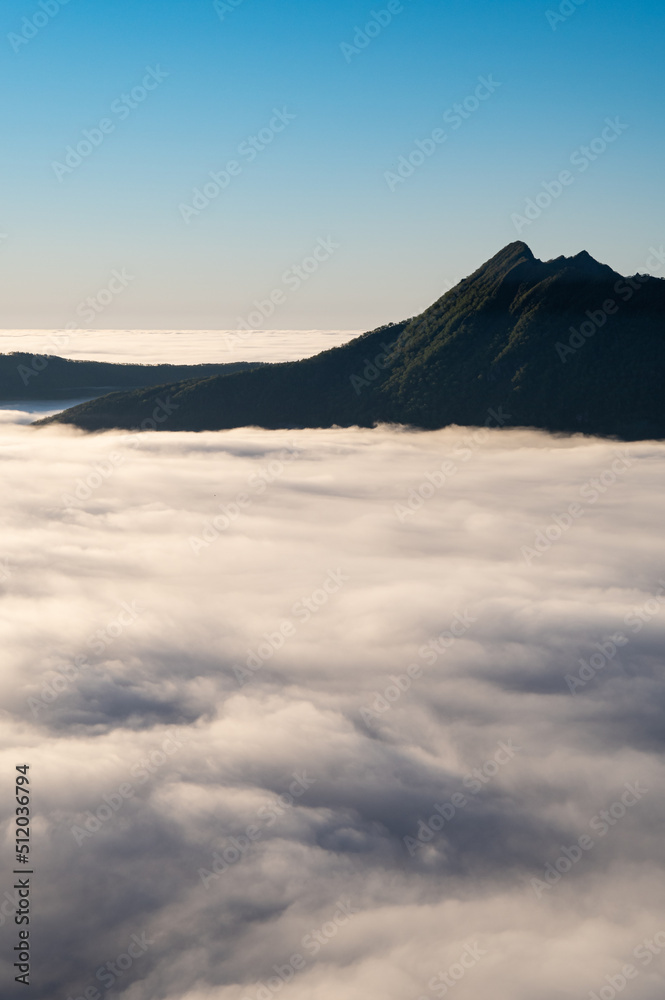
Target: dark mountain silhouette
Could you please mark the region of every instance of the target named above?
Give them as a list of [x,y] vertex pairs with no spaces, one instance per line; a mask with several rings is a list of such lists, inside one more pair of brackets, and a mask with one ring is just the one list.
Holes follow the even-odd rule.
[[416,318],[375,330],[345,345],[303,361],[268,366],[152,389],[112,394],[49,418],[90,430],[140,427],[156,406],[166,403],[168,416],[158,427],[167,430],[204,430],[256,425],[268,428],[366,426],[385,421],[436,429],[450,424],[528,426],[563,432],[583,432],[632,439],[665,436],[663,380],[665,373],[665,280],[643,275],[625,278],[585,253],[544,262],[535,258],[525,243],[515,241]]
[[257,365],[239,362],[227,364],[177,365],[161,364],[157,365],[125,364],[64,359],[57,356],[14,352],[0,355],[0,400],[7,401],[70,398],[77,395],[94,397],[106,394],[115,389],[136,388],[189,379],[201,379],[226,372],[250,369]]

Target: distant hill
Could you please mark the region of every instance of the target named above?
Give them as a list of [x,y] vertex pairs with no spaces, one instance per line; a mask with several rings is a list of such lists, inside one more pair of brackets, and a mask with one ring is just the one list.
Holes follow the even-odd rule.
[[525,243],[515,241],[416,318],[375,330],[345,345],[305,360],[216,375],[202,380],[114,394],[80,405],[49,419],[90,430],[140,427],[155,406],[168,397],[168,417],[158,427],[164,430],[211,430],[251,425],[275,428],[347,426],[394,422],[435,429],[449,424],[527,426],[565,432],[583,432],[632,439],[665,436],[665,280],[648,276],[623,277],[585,253],[544,262],[536,259]]
[[239,362],[226,364],[182,365],[161,364],[157,365],[125,364],[63,359],[57,356],[14,352],[0,355],[0,401],[70,398],[74,395],[101,396],[113,390],[143,387],[190,379],[200,379],[227,372],[235,372],[255,368],[256,364]]

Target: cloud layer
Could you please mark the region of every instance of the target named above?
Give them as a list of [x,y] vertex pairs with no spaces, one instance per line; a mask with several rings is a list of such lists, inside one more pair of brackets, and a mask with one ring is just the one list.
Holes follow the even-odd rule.
[[249,330],[141,331],[129,330],[75,330],[0,330],[0,353],[9,353],[15,351],[54,355],[75,360],[91,360],[116,363],[157,364],[161,363],[182,364],[228,363],[242,361],[280,362],[306,358],[347,342],[362,331],[303,330],[299,331]]
[[[631,964],[630,1000],[662,997],[665,918],[662,905],[663,637],[665,622],[665,545],[661,534],[665,446],[555,437],[528,431],[413,433],[400,429],[85,436],[60,429],[33,430],[6,413],[0,455],[3,467],[1,573],[5,667],[2,676],[2,816],[5,857],[12,857],[14,766],[29,762],[33,794],[35,1000],[101,995],[138,1000],[338,1000],[416,1000],[452,994],[460,1000],[569,1000],[603,990]],[[4,909],[2,977],[10,983],[14,929],[11,904]]]

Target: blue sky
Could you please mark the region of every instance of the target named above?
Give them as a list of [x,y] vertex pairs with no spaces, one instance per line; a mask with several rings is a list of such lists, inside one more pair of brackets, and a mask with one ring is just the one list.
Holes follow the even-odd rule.
[[[387,3],[243,0],[235,5],[196,0],[156,4],[150,0],[5,0],[0,15],[3,183],[0,210],[3,328],[76,326],[170,328],[233,328],[278,290],[283,293],[264,325],[269,328],[363,329],[415,314],[508,242],[522,237],[542,259],[586,250],[624,272],[643,270],[650,248],[665,242],[662,179],[665,139],[662,81],[663,7],[647,0],[565,2],[554,24],[560,5],[534,0],[409,0]],[[535,197],[565,169],[573,177],[528,225],[515,219]],[[193,194],[233,160],[237,164],[225,190],[191,213]],[[84,129],[101,142],[69,168],[65,150],[85,141]],[[282,131],[263,132],[265,147],[252,154],[241,144],[272,124]],[[82,323],[80,305],[91,295],[97,304],[95,321]],[[312,269],[312,250],[330,239],[336,245]],[[309,257],[299,288],[284,275]],[[619,125],[611,141],[600,140],[608,118]],[[575,151],[597,140],[593,160]],[[153,90],[140,91],[149,68]],[[482,76],[492,84],[474,96]],[[131,277],[123,283],[112,278],[113,270]],[[449,111],[462,102],[464,117]],[[105,118],[108,133],[94,133]]]

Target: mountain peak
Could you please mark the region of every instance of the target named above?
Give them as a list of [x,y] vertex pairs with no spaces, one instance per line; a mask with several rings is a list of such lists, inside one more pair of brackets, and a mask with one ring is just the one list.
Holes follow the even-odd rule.
[[504,251],[508,251],[528,257],[530,259],[535,259],[535,258],[529,246],[523,241],[517,240],[507,245],[504,249]]
[[509,243],[489,259],[479,268],[460,283],[458,288],[466,287],[471,283],[479,282],[483,284],[501,281],[515,268],[521,265],[528,265],[538,263],[528,245],[520,240]]
[[[536,259],[525,242],[515,240],[414,319],[374,331],[313,358],[168,385],[176,409],[163,430],[217,430],[251,425],[270,428],[364,426],[385,422],[432,429],[450,425],[487,426],[494,414],[506,414],[505,425],[536,427],[558,432],[581,432],[633,439],[665,436],[662,384],[665,376],[665,282],[651,281],[627,297],[616,290],[618,274],[585,251],[547,261]],[[132,393],[116,393],[67,411],[50,420],[92,429],[144,427],[146,412],[158,405],[163,386]]]
[[571,267],[580,272],[586,277],[604,277],[608,278],[615,273],[611,267],[598,261],[591,255],[586,250],[582,250],[573,256],[568,256],[562,255],[554,259],[551,263],[560,264],[566,267]]
[[524,242],[519,240],[510,243],[489,260],[485,266],[513,266],[518,263],[528,262],[532,262],[536,260],[529,246]]

